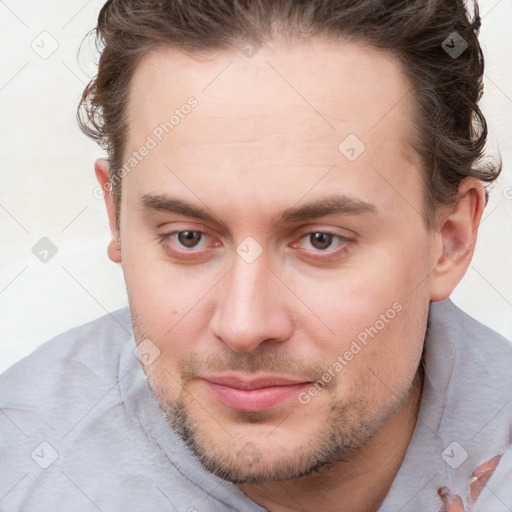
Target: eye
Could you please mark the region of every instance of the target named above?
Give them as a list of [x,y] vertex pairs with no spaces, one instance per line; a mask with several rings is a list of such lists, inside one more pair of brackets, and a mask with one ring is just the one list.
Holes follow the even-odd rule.
[[204,237],[204,233],[197,231],[192,231],[186,230],[188,231],[183,231],[176,233],[178,242],[183,246],[187,248],[193,248],[197,246],[201,241]]
[[306,236],[310,239],[308,240],[312,247],[319,250],[324,250],[329,248],[333,244],[334,235],[328,233],[317,232],[311,233]]
[[200,230],[182,229],[184,230],[177,230],[166,233],[156,234],[156,237],[168,253],[176,257],[189,258],[194,258],[205,255],[208,251],[219,246],[219,242],[204,231]]
[[312,249],[318,251],[325,251],[334,247],[335,248],[347,240],[346,238],[336,234],[324,232],[312,232],[307,234],[302,237],[303,247],[310,250]]
[[349,238],[337,233],[326,231],[303,231],[299,238],[292,242],[291,247],[298,250],[299,257],[307,261],[314,260],[321,262],[336,261],[348,254],[357,241],[353,238]]

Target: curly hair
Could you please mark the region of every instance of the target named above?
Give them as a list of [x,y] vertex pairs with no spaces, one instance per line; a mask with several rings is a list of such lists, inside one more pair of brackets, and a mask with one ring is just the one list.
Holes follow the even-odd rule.
[[[360,42],[390,52],[400,61],[414,92],[415,104],[413,146],[420,158],[424,172],[425,205],[424,214],[427,225],[432,227],[434,215],[439,206],[453,203],[462,179],[473,177],[489,184],[499,176],[501,165],[481,164],[487,137],[487,123],[478,105],[483,91],[484,58],[478,39],[480,20],[476,1],[472,17],[462,0],[109,0],[101,10],[96,29],[96,42],[100,55],[98,72],[84,90],[77,112],[77,119],[83,132],[102,146],[107,152],[112,191],[119,212],[121,185],[119,170],[122,166],[127,130],[126,107],[131,78],[138,63],[145,54],[159,46],[173,47],[186,52],[207,52],[238,49],[244,41],[262,45],[279,35],[292,39],[319,37]],[[457,39],[463,51],[455,53],[447,51]]]

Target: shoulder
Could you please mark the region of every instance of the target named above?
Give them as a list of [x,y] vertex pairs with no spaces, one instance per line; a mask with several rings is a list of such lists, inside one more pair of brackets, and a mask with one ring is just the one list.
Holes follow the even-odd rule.
[[479,432],[482,428],[481,422],[486,415],[490,415],[485,421],[499,413],[508,418],[508,422],[512,422],[512,343],[491,329],[462,311],[449,300],[431,304],[426,350],[426,359],[432,385],[444,398],[446,406],[466,417],[472,413],[465,424],[467,429],[471,423]]
[[96,388],[99,382],[116,381],[117,377],[119,356],[123,346],[127,344],[132,333],[128,307],[117,311],[65,332],[46,342],[31,354],[12,366],[0,376],[0,406],[4,411],[9,409],[41,411],[45,417],[53,406],[71,404],[80,399],[79,395],[90,386],[91,391]]
[[[31,354],[10,368],[0,376],[0,439],[0,496],[7,496],[1,503],[11,510],[49,510],[74,508],[74,503],[81,510],[85,504],[79,505],[81,494],[70,483],[66,475],[92,468],[100,472],[105,458],[113,455],[108,451],[116,437],[108,434],[109,429],[117,428],[124,433],[130,426],[124,419],[118,384],[120,355],[131,347],[131,329],[128,309],[123,309],[67,331],[45,343]],[[105,482],[102,478],[95,485]]]
[[[463,312],[449,300],[431,305],[430,345],[427,355],[427,389],[431,406],[428,410],[430,418],[423,417],[442,441],[445,448],[455,441],[465,449],[468,462],[459,469],[459,474],[463,475],[464,471],[476,470],[483,464],[496,459],[497,455],[507,452],[499,472],[506,471],[509,476],[511,470],[512,416],[512,343],[494,331]],[[463,477],[468,480],[475,475],[469,474]],[[448,482],[451,475],[446,475]]]
[[444,301],[430,304],[430,314],[429,331],[433,334],[445,339],[450,338],[459,357],[464,356],[475,361],[492,361],[494,367],[505,367],[512,362],[512,343],[498,333],[478,321],[460,309],[450,299]]

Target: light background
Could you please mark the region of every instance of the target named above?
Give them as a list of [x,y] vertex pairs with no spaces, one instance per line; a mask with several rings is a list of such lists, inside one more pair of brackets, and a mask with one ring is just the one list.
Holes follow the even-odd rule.
[[[121,270],[107,259],[106,246],[110,239],[104,203],[93,195],[96,185],[93,169],[93,161],[104,154],[78,130],[75,120],[75,110],[83,88],[95,72],[94,53],[85,47],[82,58],[77,58],[78,49],[85,34],[94,27],[103,0],[0,0],[0,134],[0,372],[56,334],[126,305],[127,299]],[[489,122],[495,147],[499,147],[504,167],[503,175],[493,188],[480,230],[479,242],[470,269],[452,298],[462,309],[512,340],[512,0],[480,0],[482,20],[481,38],[487,62],[483,108]],[[48,237],[59,250],[47,263],[41,262],[31,251],[41,237]]]

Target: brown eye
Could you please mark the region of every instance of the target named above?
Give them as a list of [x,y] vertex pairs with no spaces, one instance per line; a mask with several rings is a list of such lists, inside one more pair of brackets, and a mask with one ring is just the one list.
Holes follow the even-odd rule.
[[192,248],[196,246],[201,240],[203,235],[201,232],[193,231],[180,231],[177,236],[179,243],[185,247]]
[[326,233],[317,232],[309,234],[309,240],[311,244],[314,248],[319,250],[328,249],[331,245],[333,241],[333,235]]

